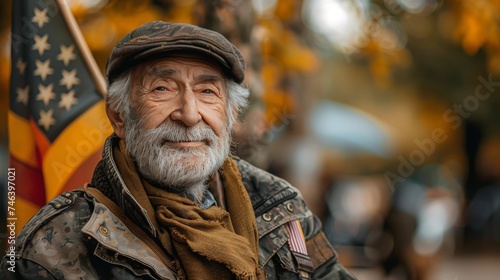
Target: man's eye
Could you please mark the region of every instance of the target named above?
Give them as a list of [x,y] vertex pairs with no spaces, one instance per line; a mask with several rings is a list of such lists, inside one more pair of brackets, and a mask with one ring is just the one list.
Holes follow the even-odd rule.
[[160,91],[165,91],[168,89],[164,86],[159,86],[155,88],[155,90]]
[[201,91],[204,93],[212,94],[215,93],[213,90],[209,89],[205,89]]

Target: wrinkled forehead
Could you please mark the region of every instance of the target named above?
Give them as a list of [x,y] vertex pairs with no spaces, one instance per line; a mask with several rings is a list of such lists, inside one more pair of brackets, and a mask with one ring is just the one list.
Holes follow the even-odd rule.
[[151,78],[157,78],[165,76],[170,76],[176,74],[175,71],[178,71],[177,67],[185,65],[188,70],[196,68],[196,69],[200,69],[201,74],[208,76],[213,76],[214,81],[217,78],[223,85],[230,78],[222,66],[215,60],[202,55],[182,53],[177,54],[154,58],[144,62],[132,68],[133,81],[139,81],[142,83]]

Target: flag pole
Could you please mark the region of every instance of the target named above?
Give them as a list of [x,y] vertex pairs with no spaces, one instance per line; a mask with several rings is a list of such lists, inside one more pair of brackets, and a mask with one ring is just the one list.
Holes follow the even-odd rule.
[[77,47],[80,52],[94,82],[98,92],[104,97],[106,93],[106,83],[104,78],[91,52],[75,19],[70,9],[65,0],[55,0],[63,17],[68,28],[76,43]]

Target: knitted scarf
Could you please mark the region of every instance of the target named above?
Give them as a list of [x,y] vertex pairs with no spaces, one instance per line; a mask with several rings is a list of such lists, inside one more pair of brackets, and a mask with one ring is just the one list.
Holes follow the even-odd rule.
[[121,175],[132,194],[143,208],[147,211],[150,218],[156,226],[160,241],[167,252],[175,258],[174,264],[178,269],[177,274],[179,279],[204,279],[209,280],[230,279],[255,280],[259,272],[257,262],[258,238],[255,218],[248,194],[242,183],[240,174],[235,163],[231,158],[227,158],[220,170],[224,185],[224,193],[227,211],[217,206],[213,206],[207,209],[203,209],[192,201],[179,195],[154,186],[145,180],[139,177],[134,164],[126,151],[124,142],[120,140],[120,145],[114,149],[114,157]]

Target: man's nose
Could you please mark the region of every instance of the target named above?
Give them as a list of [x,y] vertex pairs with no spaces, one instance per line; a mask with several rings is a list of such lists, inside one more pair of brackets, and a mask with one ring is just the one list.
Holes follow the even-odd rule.
[[202,118],[198,110],[198,106],[196,97],[194,91],[187,89],[183,93],[179,95],[179,101],[177,109],[171,113],[171,119],[175,121],[179,121],[183,123],[187,126],[195,126],[199,122],[200,122]]

